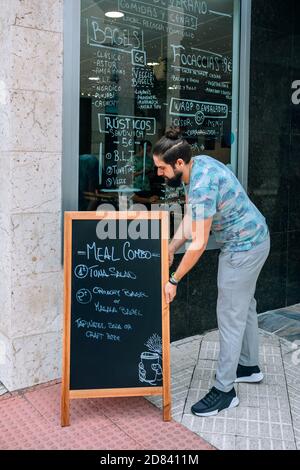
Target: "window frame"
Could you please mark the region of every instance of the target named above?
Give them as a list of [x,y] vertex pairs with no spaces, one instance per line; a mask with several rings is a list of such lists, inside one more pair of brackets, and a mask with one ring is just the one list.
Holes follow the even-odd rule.
[[[64,29],[63,100],[63,132],[62,155],[62,211],[78,211],[79,163],[79,133],[80,79],[80,34],[81,0],[64,0]],[[249,104],[250,82],[250,53],[251,31],[251,0],[235,0],[235,11],[240,11],[240,17],[233,20],[239,22],[239,45],[235,41],[233,54],[235,63],[239,60],[239,66],[233,77],[235,89],[235,101],[233,105],[234,116],[232,124],[235,136],[235,147],[232,161],[233,167],[242,185],[247,189],[248,169],[249,134]],[[212,241],[207,248],[215,249],[216,245]]]

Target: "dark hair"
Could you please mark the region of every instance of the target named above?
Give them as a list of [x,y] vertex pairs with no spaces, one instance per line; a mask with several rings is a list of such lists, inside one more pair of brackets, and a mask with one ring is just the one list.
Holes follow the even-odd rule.
[[171,127],[165,131],[164,135],[155,145],[153,150],[153,154],[159,156],[164,162],[173,166],[173,168],[176,162],[180,157],[186,164],[190,162],[192,155],[192,151],[191,147],[187,141],[183,137],[179,129]]

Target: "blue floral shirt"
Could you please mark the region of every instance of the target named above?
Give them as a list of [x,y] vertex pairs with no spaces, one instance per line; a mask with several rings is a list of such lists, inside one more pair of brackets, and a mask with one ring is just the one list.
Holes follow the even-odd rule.
[[261,243],[268,238],[269,234],[268,228],[264,217],[250,200],[244,189],[236,177],[230,169],[223,164],[208,156],[204,155],[194,157],[191,172],[188,193],[188,202],[192,210],[192,220],[199,220],[212,218],[212,230],[215,235],[217,242],[221,244],[222,251],[247,251]]

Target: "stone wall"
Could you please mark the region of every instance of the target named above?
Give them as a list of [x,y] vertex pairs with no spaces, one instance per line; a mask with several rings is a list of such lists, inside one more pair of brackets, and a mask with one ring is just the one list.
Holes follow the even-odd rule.
[[60,377],[61,351],[62,276],[61,255],[61,169],[62,147],[62,88],[63,36],[63,0],[0,0],[0,47],[6,54],[1,54],[0,81],[0,270],[1,274],[0,291],[1,306],[0,311],[0,379],[9,390],[14,390]]

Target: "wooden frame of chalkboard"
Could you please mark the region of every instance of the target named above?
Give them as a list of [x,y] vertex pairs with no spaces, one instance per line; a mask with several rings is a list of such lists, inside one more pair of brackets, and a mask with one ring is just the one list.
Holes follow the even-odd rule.
[[[169,235],[168,218],[168,213],[164,211],[143,212],[65,212],[64,219],[64,320],[63,343],[63,366],[61,396],[61,426],[70,426],[70,400],[86,398],[123,397],[150,396],[162,395],[163,401],[163,421],[171,421],[171,390],[170,367],[170,343],[169,306],[165,301],[164,287],[169,278],[168,257],[168,239]],[[81,233],[81,242],[88,232],[90,224],[83,227],[83,223],[96,224],[103,220],[129,223],[134,220],[145,221],[148,225],[158,220],[159,228],[159,236],[156,245],[160,251],[153,260],[153,264],[159,268],[160,279],[156,279],[154,270],[151,266],[151,259],[148,264],[151,283],[147,284],[156,285],[159,300],[149,297],[151,316],[157,305],[161,308],[158,321],[161,329],[162,338],[160,343],[162,368],[159,369],[162,384],[158,386],[153,380],[143,380],[148,386],[141,385],[132,387],[124,385],[124,377],[120,387],[113,379],[113,387],[100,387],[91,382],[94,374],[90,374],[90,381],[86,382],[79,377],[80,371],[81,354],[87,354],[82,370],[84,375],[89,362],[88,352],[82,340],[77,343],[77,328],[74,329],[74,311],[77,304],[73,285],[77,282],[76,270],[78,266],[74,268],[75,252],[82,245],[78,245]],[[146,372],[145,367],[151,372],[159,367],[156,363],[149,366],[148,361],[144,367],[142,363],[142,378],[145,379]],[[145,344],[151,349],[157,342],[158,335],[154,335]],[[142,352],[143,357],[158,356],[155,352]],[[141,262],[143,274],[147,271],[147,264],[143,258]],[[138,242],[146,249],[150,239]],[[95,234],[97,243],[101,246],[104,242]],[[151,253],[139,249],[131,253]],[[116,246],[125,241],[116,238]],[[138,338],[139,332],[134,331],[134,341]],[[105,363],[109,362],[109,356],[105,355]],[[88,383],[87,387],[82,387],[80,383]],[[81,292],[80,302],[85,303]],[[93,349],[91,353],[93,361],[95,354]],[[76,234],[79,228],[82,224],[81,232]],[[130,348],[133,341],[131,335]],[[112,259],[108,253],[107,258]],[[89,289],[81,289],[82,292]],[[99,335],[92,332],[91,335]],[[116,337],[114,334],[108,337]],[[81,254],[82,250],[76,252]],[[95,242],[92,247],[95,249]],[[142,299],[144,303],[147,299]]]

